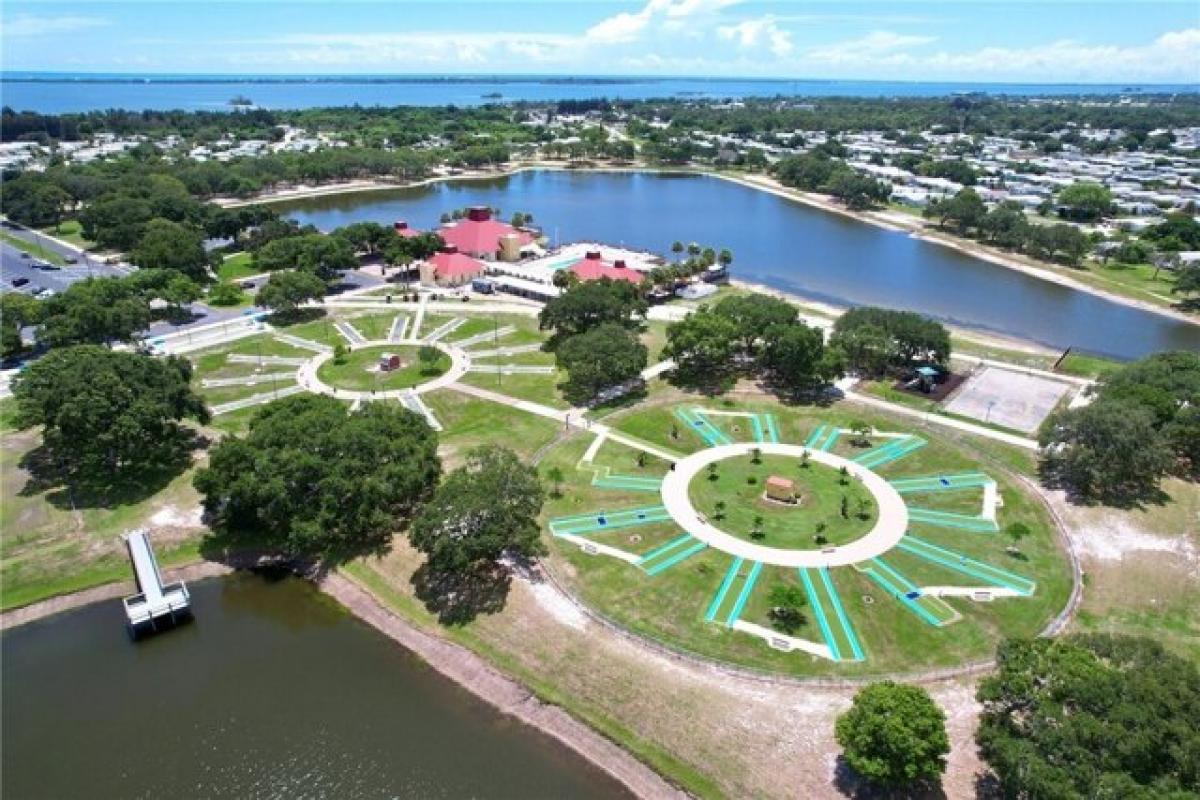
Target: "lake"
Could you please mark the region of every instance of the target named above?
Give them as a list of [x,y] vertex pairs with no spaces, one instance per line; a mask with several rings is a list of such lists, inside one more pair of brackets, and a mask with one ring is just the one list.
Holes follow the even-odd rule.
[[442,213],[477,204],[530,213],[554,243],[590,239],[667,253],[673,240],[730,248],[734,253],[733,276],[813,299],[841,305],[874,305],[913,310],[959,325],[1034,341],[1060,350],[1071,347],[1127,360],[1168,349],[1200,350],[1200,327],[1127,306],[1010,270],[947,248],[713,177],[647,173],[579,173],[539,170],[496,179],[437,183],[421,187],[309,199],[275,206],[284,214],[327,231],[356,221],[369,220],[387,224],[403,219],[422,229],[435,228]]
[[108,601],[6,631],[0,637],[3,655],[2,716],[4,739],[0,793],[7,798],[125,797],[336,798],[628,798],[620,785],[552,739],[504,715],[437,674],[417,658],[354,617],[303,580],[241,573],[191,585],[195,622],[135,644],[126,637],[121,603]]
[[608,99],[637,100],[663,98],[707,99],[788,96],[819,97],[843,96],[871,97],[943,96],[967,92],[1001,95],[1092,95],[1137,92],[1195,92],[1191,85],[1143,85],[979,83],[890,81],[745,79],[729,78],[439,75],[419,76],[375,75],[187,75],[36,72],[8,71],[0,81],[4,104],[17,109],[53,114],[120,108],[133,109],[228,110],[230,99],[241,94],[263,108],[282,109],[340,106],[448,105],[471,106],[494,102]]

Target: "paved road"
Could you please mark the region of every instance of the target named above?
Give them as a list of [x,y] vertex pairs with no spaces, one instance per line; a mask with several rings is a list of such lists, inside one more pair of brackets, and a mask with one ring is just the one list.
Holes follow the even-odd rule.
[[[7,291],[13,290],[31,293],[34,287],[49,288],[59,293],[72,283],[90,276],[117,276],[128,274],[128,268],[105,264],[102,260],[76,248],[57,242],[41,234],[6,221],[2,223],[5,234],[29,241],[64,258],[72,258],[78,261],[74,264],[68,264],[56,269],[38,269],[33,266],[39,260],[35,258],[22,258],[21,248],[0,241],[0,272],[3,278],[2,290]],[[17,289],[11,284],[13,280],[22,277],[28,279],[29,283]]]

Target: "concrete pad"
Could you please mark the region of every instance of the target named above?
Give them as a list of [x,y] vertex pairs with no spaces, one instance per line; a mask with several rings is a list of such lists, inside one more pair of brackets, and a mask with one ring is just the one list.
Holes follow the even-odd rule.
[[988,366],[968,379],[958,394],[945,405],[950,412],[1032,434],[1071,388],[1067,383],[1025,373]]

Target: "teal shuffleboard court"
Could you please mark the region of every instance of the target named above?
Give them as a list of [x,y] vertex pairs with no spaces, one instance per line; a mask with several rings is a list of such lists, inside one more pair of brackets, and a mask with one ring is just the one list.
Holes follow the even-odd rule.
[[719,612],[731,587],[737,578],[744,561],[741,557],[735,556],[706,612],[706,621],[712,622]]
[[860,570],[911,611],[924,621],[936,627],[940,627],[950,620],[942,620],[920,602],[924,597],[918,587],[887,564],[877,557],[870,560],[866,566],[859,565]]
[[635,564],[640,567],[649,575],[656,575],[685,560],[705,549],[707,545],[688,534],[684,534],[676,538],[642,556]]
[[672,519],[663,505],[614,511],[603,511],[582,515],[563,517],[550,520],[549,527],[554,535],[580,535],[599,531],[619,529],[660,522],[666,522]]
[[863,661],[865,656],[850,621],[840,600],[828,568],[823,567],[818,570],[827,594],[832,604],[844,637],[848,641],[855,661]]
[[811,449],[817,447],[818,443],[826,433],[827,425],[821,424],[815,429],[813,431],[805,442],[804,446]]
[[751,595],[762,568],[762,562],[754,562],[743,584],[735,602],[726,619],[726,625],[731,626],[739,619],[742,612]]
[[873,469],[904,457],[927,444],[924,439],[914,436],[907,436],[892,441],[861,454],[853,459],[858,464]]
[[750,416],[750,420],[752,427],[755,442],[762,442],[766,441],[766,436],[763,424],[758,414],[754,414]]
[[834,426],[820,445],[820,449],[823,451],[830,451],[840,436],[840,430]]
[[1036,588],[1036,582],[1028,578],[936,545],[911,535],[906,535],[899,544],[900,549],[913,555],[968,576],[1014,591],[1025,596],[1031,596]]
[[[861,661],[866,658],[839,597],[828,568],[808,569],[798,567],[798,572],[823,638],[835,661],[847,660],[839,641],[839,632],[842,641],[848,645],[850,652],[850,660]],[[833,617],[839,627],[836,634],[826,607],[826,602],[832,611]],[[818,580],[813,581],[812,572],[817,574]]]
[[603,476],[598,475],[593,478],[592,485],[597,487],[633,491],[656,492],[661,490],[662,479],[616,474],[611,474]]
[[780,435],[777,421],[773,414],[767,413],[764,415],[767,432],[767,437],[769,442],[776,443],[780,442]]
[[733,443],[729,437],[702,416],[698,409],[688,410],[677,406],[673,412],[687,427],[696,433],[710,446],[716,446]]
[[993,520],[982,517],[909,506],[909,522],[916,522],[948,528],[978,532],[990,533],[998,530],[998,524]]
[[798,572],[819,627],[826,644],[829,648],[834,661],[841,661],[840,649],[828,621],[823,605],[810,576],[808,568],[798,568]]
[[897,492],[903,494],[959,490],[973,488],[979,488],[996,483],[992,478],[982,473],[966,473],[962,474],[932,476],[894,480],[889,482]]

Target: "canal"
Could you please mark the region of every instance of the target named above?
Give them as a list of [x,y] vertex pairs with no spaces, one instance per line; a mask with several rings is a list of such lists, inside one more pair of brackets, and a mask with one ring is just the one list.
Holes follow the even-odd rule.
[[422,229],[435,228],[442,213],[476,203],[501,208],[506,217],[515,211],[529,212],[554,242],[593,239],[666,253],[674,240],[730,248],[734,253],[734,276],[802,296],[841,305],[876,305],[915,310],[955,324],[1029,340],[1060,349],[1070,346],[1127,360],[1166,349],[1200,350],[1200,326],[1130,307],[1004,268],[947,248],[712,177],[645,173],[576,173],[557,171],[532,171],[505,178],[441,183],[385,192],[332,196],[277,205],[281,212],[326,231],[363,219],[388,224],[401,218]]
[[0,793],[6,798],[120,797],[343,798],[627,798],[622,787],[557,742],[500,713],[430,670],[423,662],[362,623],[303,580],[241,573],[192,585],[195,622],[134,645],[125,634],[120,603],[108,601],[0,633],[3,656],[2,717],[4,736]]

